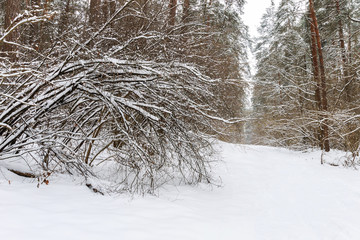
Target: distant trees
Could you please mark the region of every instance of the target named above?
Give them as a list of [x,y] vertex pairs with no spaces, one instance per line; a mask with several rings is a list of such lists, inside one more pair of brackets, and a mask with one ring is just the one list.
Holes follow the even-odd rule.
[[15,48],[13,44],[7,43],[5,42],[14,42],[19,36],[19,34],[18,29],[14,28],[16,29],[11,30],[12,21],[18,16],[20,9],[20,0],[13,0],[15,1],[9,0],[7,0],[3,3],[5,8],[4,15],[4,29],[9,29],[8,34],[6,38],[7,41],[3,40],[0,44],[1,44],[3,50],[14,57],[14,55],[12,52]]
[[[242,74],[246,69],[246,59],[244,47],[247,33],[237,13],[216,1],[209,7],[207,21],[204,23],[200,1],[157,1],[132,0],[120,1],[92,0],[88,3],[81,1],[41,1],[21,2],[18,14],[11,17],[11,23],[20,34],[15,38],[9,35],[9,27],[2,25],[0,41],[6,44],[11,41],[15,47],[16,62],[9,54],[9,49],[1,49],[0,84],[0,160],[11,158],[22,158],[30,161],[34,173],[60,171],[108,180],[120,191],[152,191],[164,182],[169,181],[192,183],[212,180],[209,171],[210,137],[227,137],[232,134],[232,140],[239,138],[237,129],[221,131],[225,127],[240,123],[243,94]],[[223,109],[228,109],[224,117]]]
[[360,137],[358,121],[359,112],[358,87],[359,54],[355,47],[359,45],[359,34],[354,31],[356,24],[349,16],[359,14],[356,1],[345,1],[331,0],[323,1],[283,0],[277,9],[273,6],[271,12],[275,23],[265,20],[271,16],[264,16],[263,33],[257,44],[258,60],[257,82],[254,100],[262,125],[255,125],[258,133],[266,133],[266,137],[257,138],[263,143],[267,143],[301,147],[320,146],[326,151],[332,148],[344,149],[352,152],[357,155]]
[[274,3],[271,5],[263,19],[260,32],[264,34],[259,39],[256,46],[256,54],[258,71],[255,77],[257,82],[254,88],[254,111],[257,115],[257,119],[254,124],[256,134],[259,134],[258,141],[264,144],[294,145],[303,144],[308,141],[313,141],[315,137],[312,132],[311,125],[306,125],[307,118],[309,117],[309,113],[306,109],[312,110],[311,94],[313,93],[314,86],[313,82],[310,78],[307,68],[311,66],[307,59],[307,50],[308,44],[302,36],[306,30],[300,23],[304,20],[298,13],[299,7],[295,1],[291,0],[282,1],[276,11]]

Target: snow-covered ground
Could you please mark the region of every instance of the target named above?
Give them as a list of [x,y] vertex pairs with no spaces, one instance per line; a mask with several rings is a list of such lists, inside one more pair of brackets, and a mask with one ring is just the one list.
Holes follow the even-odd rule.
[[[99,240],[123,239],[128,240],[193,240],[246,240],[250,239],[279,240],[283,239],[290,240],[302,239],[306,240],[337,239],[341,240],[360,239],[360,173],[355,170],[327,165],[320,165],[320,152],[301,153],[277,148],[253,146],[239,146],[228,144],[221,144],[223,163],[218,163],[214,170],[222,181],[222,187],[202,185],[198,186],[165,187],[160,190],[159,196],[131,197],[127,195],[115,196],[103,196],[94,193],[84,186],[62,178],[51,179],[50,184],[36,187],[36,183],[29,183],[8,173],[0,174],[0,239],[9,240],[29,240],[33,239],[70,240],[74,239]],[[330,160],[336,158],[336,152],[327,156]],[[10,185],[3,174],[10,180]]]

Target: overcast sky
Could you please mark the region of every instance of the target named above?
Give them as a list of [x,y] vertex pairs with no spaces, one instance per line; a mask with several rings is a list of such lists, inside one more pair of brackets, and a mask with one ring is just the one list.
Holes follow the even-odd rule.
[[[243,17],[245,24],[249,26],[249,32],[252,37],[258,35],[257,32],[257,28],[260,24],[261,18],[265,11],[271,4],[271,0],[247,0],[247,3],[245,4]],[[279,0],[274,0],[275,3],[279,2]]]
[[[258,35],[257,29],[260,24],[261,18],[262,16],[265,12],[266,8],[270,7],[271,3],[271,0],[246,0],[247,2],[244,7],[244,15],[242,16],[245,24],[250,27],[249,28],[249,33],[251,37],[259,36]],[[246,80],[250,82],[249,86],[250,87],[245,90],[247,94],[246,108],[251,110],[252,106],[252,105],[251,101],[253,89],[251,81],[252,76],[248,77],[250,78]],[[249,50],[248,54],[251,71],[251,75],[252,75],[256,72],[255,68],[256,68],[255,64],[256,62],[254,57]],[[275,4],[276,4],[281,0],[274,0]]]

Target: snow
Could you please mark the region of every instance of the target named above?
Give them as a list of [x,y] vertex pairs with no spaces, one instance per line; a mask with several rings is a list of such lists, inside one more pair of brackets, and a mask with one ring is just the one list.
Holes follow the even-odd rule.
[[[246,240],[259,239],[273,240],[290,239],[318,240],[339,239],[360,239],[360,189],[359,184],[360,176],[357,170],[320,164],[321,151],[297,152],[279,148],[256,146],[244,146],[221,143],[218,146],[222,160],[214,166],[214,175],[221,179],[222,186],[181,186],[177,187],[168,185],[159,190],[159,196],[131,196],[127,195],[103,196],[93,193],[80,182],[61,176],[50,178],[50,184],[36,187],[37,181],[24,180],[1,168],[0,175],[0,239],[15,240],[48,239],[57,240],[86,239],[167,240],[197,240],[242,239]],[[326,161],[336,162],[341,154],[336,151],[325,156]]]

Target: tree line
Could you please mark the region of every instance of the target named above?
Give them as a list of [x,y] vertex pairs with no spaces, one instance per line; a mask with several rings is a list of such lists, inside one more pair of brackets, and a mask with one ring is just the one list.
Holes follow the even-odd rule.
[[261,36],[257,39],[255,50],[258,63],[254,96],[254,112],[258,120],[252,124],[258,143],[295,147],[300,148],[319,147],[326,151],[333,149],[339,149],[348,151],[352,153],[346,164],[358,164],[358,157],[360,143],[359,106],[359,69],[360,63],[359,46],[359,31],[360,5],[357,1],[347,0],[327,0],[323,1],[309,0],[281,0],[277,8],[273,2],[262,19],[260,30]]

